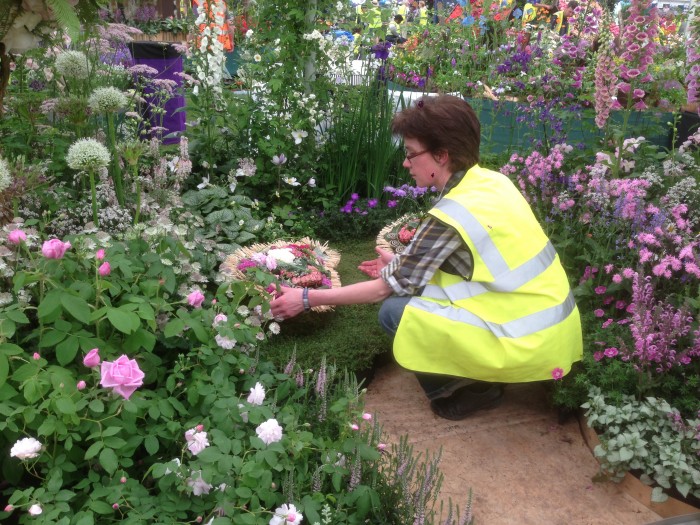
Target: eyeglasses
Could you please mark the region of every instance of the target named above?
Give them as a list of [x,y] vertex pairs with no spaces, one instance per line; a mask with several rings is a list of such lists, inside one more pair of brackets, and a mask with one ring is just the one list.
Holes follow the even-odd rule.
[[429,152],[431,150],[426,149],[419,152],[409,154],[406,150],[405,154],[405,160],[409,162],[409,164],[411,164],[411,160],[419,156]]

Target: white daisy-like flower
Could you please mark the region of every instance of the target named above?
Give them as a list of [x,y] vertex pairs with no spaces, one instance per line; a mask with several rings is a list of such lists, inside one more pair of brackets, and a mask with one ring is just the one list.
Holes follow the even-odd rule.
[[283,180],[285,183],[291,186],[299,186],[302,184],[295,178],[297,177],[284,177]]
[[127,98],[122,91],[114,87],[102,87],[95,89],[88,99],[88,106],[96,113],[111,113],[116,112],[126,107],[128,103]]
[[248,402],[254,405],[262,405],[264,401],[265,397],[265,388],[260,382],[256,382],[255,386],[250,389],[250,393],[247,398]]
[[316,187],[316,183],[315,178],[310,178],[307,183],[308,186],[312,188]]
[[79,51],[68,50],[63,52],[58,55],[54,63],[57,73],[67,78],[83,80],[88,78],[89,74],[89,64],[87,56],[83,52]]
[[279,155],[274,155],[272,159],[273,164],[278,165],[278,166],[284,164],[287,160],[286,156],[283,153],[278,156]]
[[255,54],[254,57],[253,56],[255,62],[259,62],[263,59],[262,58],[260,54]]
[[92,171],[96,171],[109,165],[111,157],[107,148],[95,139],[85,138],[79,139],[70,146],[66,157],[66,161],[69,167],[76,170]]
[[308,137],[308,132],[307,132],[303,130],[295,130],[291,132],[294,139],[295,144],[300,144],[304,138]]

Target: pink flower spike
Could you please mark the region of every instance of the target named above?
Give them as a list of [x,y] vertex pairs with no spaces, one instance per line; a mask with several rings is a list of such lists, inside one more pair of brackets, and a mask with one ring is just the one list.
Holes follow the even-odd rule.
[[32,357],[33,357],[34,360],[39,360],[41,357],[39,353],[38,352],[34,352]]
[[564,374],[564,370],[561,368],[554,368],[551,373],[553,379],[555,380],[559,380],[563,378]]
[[64,242],[57,239],[51,239],[44,242],[42,246],[42,253],[46,258],[53,259],[60,259],[64,256],[66,251],[71,248],[71,242]]
[[356,431],[359,430],[359,426],[355,423],[352,423],[350,426],[352,430]]
[[373,417],[371,413],[363,413],[362,418],[364,420],[368,421],[372,420],[372,416]]
[[100,276],[104,277],[110,275],[111,271],[111,267],[109,262],[105,262],[98,268],[98,272]]
[[195,308],[201,308],[202,304],[205,300],[205,296],[199,290],[195,290],[195,291],[191,293],[187,296],[187,300],[189,304]]
[[77,390],[81,391],[85,389],[86,387],[86,383],[84,380],[80,380],[77,384],[76,386]]
[[103,260],[105,256],[105,251],[104,249],[100,249],[96,251],[95,258],[98,260]]
[[84,358],[83,361],[84,366],[91,368],[97,367],[100,364],[101,360],[99,353],[99,348],[94,348],[89,351]]
[[27,239],[26,233],[21,230],[17,229],[9,232],[8,237],[8,241],[13,244],[18,245]]

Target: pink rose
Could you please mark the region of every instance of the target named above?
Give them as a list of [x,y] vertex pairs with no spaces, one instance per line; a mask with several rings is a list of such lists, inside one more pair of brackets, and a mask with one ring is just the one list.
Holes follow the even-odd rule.
[[83,363],[86,367],[93,368],[99,365],[101,361],[99,354],[99,348],[94,348],[88,352],[84,358]]
[[188,295],[187,299],[189,304],[195,308],[200,308],[205,299],[205,297],[198,289]]
[[81,391],[85,389],[86,387],[87,386],[85,381],[84,380],[80,380],[77,384],[76,386],[77,390]]
[[21,230],[17,229],[9,232],[8,237],[8,241],[13,244],[18,245],[22,242],[25,241],[27,237],[25,232]]
[[105,262],[98,268],[98,272],[100,276],[108,276],[111,272],[111,267],[109,263],[110,262]]
[[39,360],[41,357],[39,353],[38,352],[34,352],[32,357],[33,357],[34,360]]
[[64,242],[57,239],[51,239],[44,242],[42,246],[42,253],[46,258],[53,259],[61,259],[69,248],[71,248],[71,242]]
[[130,360],[126,355],[122,355],[116,361],[112,362],[103,361],[101,365],[101,376],[100,385],[106,388],[111,388],[118,394],[128,400],[135,390],[143,384],[143,379],[145,375],[140,369],[136,360]]
[[105,252],[104,249],[101,249],[97,250],[95,257],[98,260],[103,260],[105,256]]

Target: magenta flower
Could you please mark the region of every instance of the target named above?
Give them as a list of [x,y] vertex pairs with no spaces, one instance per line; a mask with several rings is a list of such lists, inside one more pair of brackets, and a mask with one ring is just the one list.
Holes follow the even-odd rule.
[[564,374],[564,370],[561,368],[554,368],[551,373],[553,379],[555,380],[559,380],[563,378]]
[[111,267],[109,262],[105,262],[98,268],[98,272],[100,276],[108,276],[111,272]]
[[352,423],[350,426],[351,429],[355,431],[359,430],[359,426],[355,423]]
[[23,230],[16,229],[9,232],[8,237],[8,241],[13,244],[18,245],[27,239],[26,233]]
[[596,351],[593,355],[595,361],[597,361],[597,362],[602,360],[604,356],[604,353],[600,351]]
[[611,348],[606,348],[604,352],[604,355],[609,358],[612,358],[618,355],[618,349],[614,347],[609,347]]
[[67,250],[71,248],[71,242],[64,242],[57,239],[52,239],[44,242],[42,246],[42,253],[46,258],[53,259],[61,259],[64,255]]
[[597,317],[603,317],[605,313],[604,310],[600,309],[596,309],[594,312],[594,315]]
[[38,352],[34,352],[32,357],[33,357],[34,360],[39,360],[41,357],[39,353]]
[[89,351],[84,358],[83,363],[86,367],[93,368],[99,365],[101,361],[98,348],[94,348]]
[[116,361],[112,362],[103,361],[101,365],[101,376],[100,385],[106,388],[112,388],[114,392],[127,399],[131,396],[138,387],[142,386],[145,375],[140,369],[137,362],[129,359],[126,355],[122,355]]
[[200,308],[205,299],[205,296],[199,290],[195,290],[195,291],[189,294],[187,298],[189,304],[195,308]]
[[104,249],[100,249],[96,251],[95,258],[98,260],[103,260],[105,256],[105,251]]
[[605,286],[599,286],[594,289],[594,290],[596,294],[601,295],[605,293],[607,289]]

